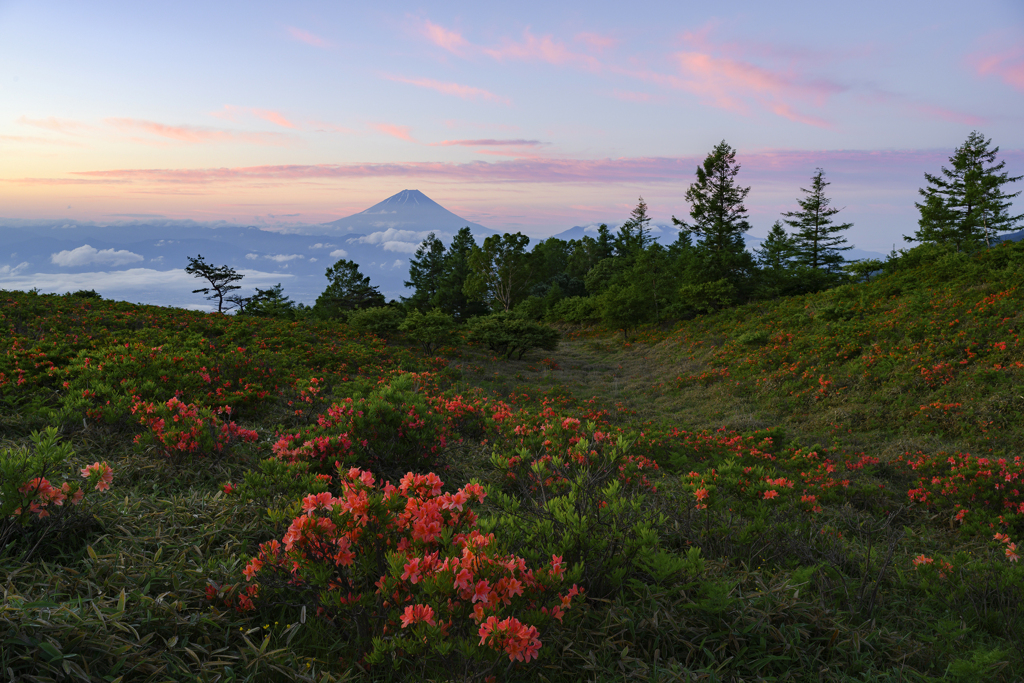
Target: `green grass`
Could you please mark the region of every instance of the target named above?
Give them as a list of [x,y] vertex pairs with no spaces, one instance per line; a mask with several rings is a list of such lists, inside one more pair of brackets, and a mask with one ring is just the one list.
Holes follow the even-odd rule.
[[[472,345],[442,350],[440,359],[423,357],[413,349],[321,324],[244,320],[165,309],[14,293],[0,295],[7,350],[0,363],[0,448],[26,448],[30,431],[54,423],[77,453],[67,471],[104,459],[116,470],[113,489],[16,532],[0,553],[0,671],[13,680],[165,681],[292,680],[463,680],[479,669],[405,663],[368,669],[351,658],[350,635],[319,616],[306,595],[242,614],[206,597],[208,592],[246,583],[241,571],[263,541],[282,538],[288,519],[267,510],[288,508],[295,495],[253,500],[221,492],[223,482],[239,483],[268,456],[279,432],[302,428],[336,400],[369,396],[377,382],[403,369],[426,373],[418,392],[508,403],[512,415],[500,425],[447,445],[431,465],[453,489],[474,478],[496,491],[477,511],[515,553],[540,555],[568,547],[592,590],[584,606],[544,628],[540,661],[488,669],[498,680],[813,681],[1012,681],[1024,678],[1024,573],[992,534],[1024,539],[1024,521],[998,501],[1014,496],[981,474],[921,503],[908,496],[924,470],[946,482],[945,453],[1014,460],[1024,442],[1024,353],[1020,345],[1024,247],[1009,246],[972,256],[938,256],[874,280],[815,295],[754,304],[639,334],[628,346],[612,330],[568,330],[559,349],[505,362]],[[558,489],[513,485],[491,455],[525,450],[539,460],[571,435],[550,427],[567,417],[595,420],[595,429],[624,436],[628,455],[654,459],[661,469],[644,472],[650,486],[624,484],[607,512],[598,493],[579,503],[585,515],[546,527],[538,496],[559,496]],[[239,424],[261,436],[220,456],[172,457],[132,444],[141,428],[128,413],[130,393],[164,401],[176,392],[200,405],[233,405]],[[519,533],[503,525],[499,493],[519,502]],[[594,542],[599,537],[632,549],[626,563]],[[323,378],[323,392],[302,403],[303,380]],[[111,404],[79,399],[84,388],[102,385]],[[106,359],[111,376],[98,376],[84,358]],[[695,491],[709,488],[708,508],[698,510]],[[815,494],[820,513],[800,497]],[[908,454],[928,463],[912,470]],[[165,347],[153,358],[141,351]]]

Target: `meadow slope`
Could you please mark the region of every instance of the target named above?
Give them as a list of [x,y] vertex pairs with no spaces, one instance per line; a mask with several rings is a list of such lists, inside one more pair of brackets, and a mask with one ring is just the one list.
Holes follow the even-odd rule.
[[[1024,674],[1024,573],[1016,557],[1024,529],[1020,444],[1024,442],[1024,355],[1020,343],[1024,246],[1012,244],[971,255],[912,252],[870,281],[815,294],[744,306],[642,333],[626,344],[613,330],[567,328],[559,350],[507,362],[466,341],[426,356],[401,340],[355,334],[342,325],[222,316],[65,296],[0,292],[0,436],[4,467],[0,501],[1,667],[13,680],[489,680],[840,681],[1019,680]],[[88,479],[80,505],[18,477],[29,471],[58,487],[92,462],[108,462],[114,477],[107,492]]]

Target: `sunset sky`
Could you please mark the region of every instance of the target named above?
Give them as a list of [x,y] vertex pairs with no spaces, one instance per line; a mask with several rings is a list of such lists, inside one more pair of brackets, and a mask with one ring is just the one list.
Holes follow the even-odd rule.
[[856,223],[848,238],[862,248],[885,251],[916,228],[915,192],[974,128],[993,140],[1012,175],[1024,175],[1024,3],[1019,0],[813,2],[653,3],[446,3],[210,2],[68,2],[0,0],[0,218],[67,218],[107,222],[143,216],[275,226],[319,223],[355,213],[403,189],[418,189],[457,214],[494,229],[546,236],[586,222],[623,220],[643,194],[657,223],[688,214],[683,196],[698,163],[723,138],[737,150],[755,234],[764,235],[781,211],[791,210],[816,167],[823,167],[841,218]]

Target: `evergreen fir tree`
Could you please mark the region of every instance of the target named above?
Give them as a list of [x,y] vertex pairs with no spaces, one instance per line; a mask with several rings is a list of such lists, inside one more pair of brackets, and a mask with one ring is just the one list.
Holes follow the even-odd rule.
[[765,240],[753,253],[760,271],[760,297],[769,298],[796,293],[796,283],[798,266],[797,262],[798,252],[794,239],[785,230],[781,221],[776,221]]
[[666,304],[677,284],[673,271],[671,259],[668,250],[655,241],[647,248],[637,254],[631,277],[631,281],[640,286],[650,299],[653,310],[653,321],[658,322],[666,311]]
[[413,287],[415,291],[412,296],[405,301],[418,310],[425,311],[439,304],[438,295],[442,275],[445,265],[445,249],[443,244],[432,231],[417,249],[410,262],[409,281],[402,283],[407,287]]
[[754,255],[759,267],[765,270],[777,271],[786,270],[797,256],[797,248],[792,237],[784,229],[781,221],[776,221],[766,238],[759,247],[754,250]]
[[614,239],[614,251],[616,256],[623,257],[634,257],[640,252],[648,247],[653,240],[650,234],[649,224],[651,219],[647,213],[647,206],[641,196],[637,206],[632,212],[628,220],[621,225]]
[[825,189],[830,183],[824,180],[824,169],[818,168],[813,176],[810,189],[800,188],[806,195],[804,199],[797,200],[801,210],[783,213],[787,224],[796,230],[792,240],[796,250],[798,262],[812,269],[834,273],[840,270],[845,261],[840,252],[853,248],[846,245],[846,239],[837,234],[852,227],[853,223],[833,224],[832,217],[839,213],[840,209],[830,206],[831,200],[825,196]]
[[325,271],[330,284],[317,299],[314,306],[316,314],[323,318],[337,318],[350,311],[364,308],[382,306],[387,302],[377,287],[370,285],[370,278],[360,272],[358,264],[350,260],[341,259]]
[[746,249],[743,234],[750,229],[743,201],[751,189],[738,186],[735,180],[740,168],[735,159],[735,151],[723,140],[706,158],[696,171],[697,179],[688,189],[685,196],[690,205],[691,224],[672,217],[673,222],[683,232],[697,236],[699,240],[695,246],[695,277],[702,282],[713,282],[724,279],[734,286],[740,295],[747,287],[755,263]]
[[436,295],[439,308],[459,321],[463,321],[471,317],[487,313],[488,309],[485,303],[477,297],[469,297],[464,292],[465,283],[471,272],[469,258],[476,245],[471,229],[467,226],[458,231],[444,256],[444,265],[439,281]]
[[929,186],[918,191],[925,200],[915,205],[920,212],[919,228],[912,237],[904,236],[907,241],[942,243],[954,244],[958,251],[984,241],[989,247],[998,233],[1012,231],[1024,219],[1024,215],[1011,216],[1008,212],[1012,199],[1020,195],[1021,191],[1011,194],[1004,193],[1001,186],[1020,180],[1023,176],[1010,177],[1004,170],[1005,161],[995,163],[998,147],[989,150],[991,139],[986,140],[978,131],[973,131],[962,146],[949,158],[952,168],[941,167],[941,175],[924,174]]
[[613,256],[614,252],[614,239],[607,225],[602,223],[598,229],[596,262]]

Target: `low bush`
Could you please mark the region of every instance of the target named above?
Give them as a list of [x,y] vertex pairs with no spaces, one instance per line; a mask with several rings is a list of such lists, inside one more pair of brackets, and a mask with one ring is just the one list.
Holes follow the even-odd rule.
[[537,348],[550,351],[556,349],[561,334],[556,330],[546,325],[517,317],[509,313],[503,312],[473,319],[469,324],[469,328],[475,340],[485,345],[491,350],[510,359],[514,356],[521,360],[528,351]]
[[390,338],[398,332],[403,320],[403,314],[399,309],[391,306],[381,306],[360,309],[353,311],[348,315],[347,324],[355,331],[373,334],[382,338]]
[[454,338],[457,325],[452,316],[436,308],[424,313],[417,310],[410,311],[399,327],[407,339],[421,346],[426,353],[431,353],[440,347],[450,344]]
[[[0,450],[0,552],[29,525],[44,518],[54,518],[68,515],[71,508],[81,503],[87,494],[95,491],[102,492],[109,489],[113,476],[111,468],[104,462],[96,462],[81,469],[79,475],[86,480],[83,485],[74,480],[58,481],[58,477],[66,477],[68,461],[73,457],[73,451],[70,444],[59,440],[56,428],[51,427],[42,432],[33,432],[30,437],[33,449],[7,448]],[[27,561],[30,548],[23,559]]]
[[283,539],[264,543],[243,571],[249,583],[234,596],[238,610],[247,611],[279,605],[296,614],[306,604],[343,635],[348,662],[361,666],[423,677],[459,671],[463,677],[487,675],[516,662],[528,663],[542,656],[541,629],[561,621],[579,592],[576,586],[563,590],[565,566],[557,555],[531,569],[523,559],[500,549],[493,534],[480,534],[472,506],[483,501],[486,493],[481,485],[470,483],[453,493],[442,493],[443,483],[435,474],[406,474],[397,487],[389,482],[380,485],[368,471],[338,468],[339,496],[326,492],[304,497]]

